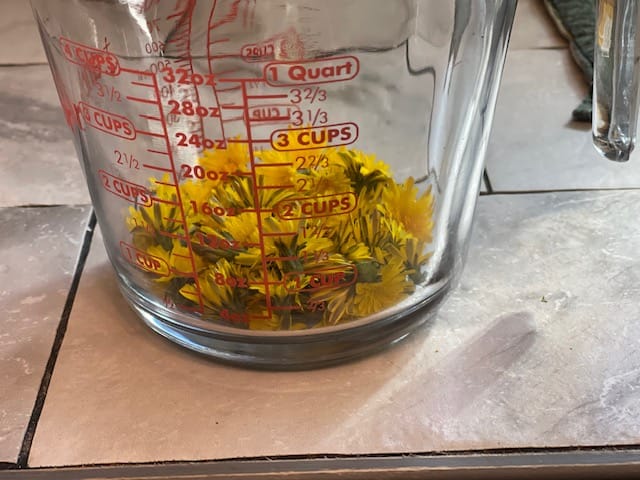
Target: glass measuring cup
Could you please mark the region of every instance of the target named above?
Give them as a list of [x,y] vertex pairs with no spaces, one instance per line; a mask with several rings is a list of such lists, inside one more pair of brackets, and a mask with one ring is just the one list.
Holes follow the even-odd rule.
[[310,367],[358,356],[400,339],[431,317],[456,281],[463,264],[504,57],[516,2],[504,0],[321,0],[103,0],[31,0],[59,95],[85,174],[105,245],[126,300],[153,330],[186,347],[228,361],[267,367]]

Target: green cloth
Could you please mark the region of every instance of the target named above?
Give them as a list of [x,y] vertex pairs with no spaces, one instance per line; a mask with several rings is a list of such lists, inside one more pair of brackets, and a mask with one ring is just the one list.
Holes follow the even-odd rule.
[[579,121],[590,122],[592,113],[592,95],[591,91],[593,74],[593,64],[596,16],[596,0],[544,0],[547,10],[560,32],[569,42],[571,54],[583,74],[585,80],[590,88],[590,93],[572,113],[574,120]]

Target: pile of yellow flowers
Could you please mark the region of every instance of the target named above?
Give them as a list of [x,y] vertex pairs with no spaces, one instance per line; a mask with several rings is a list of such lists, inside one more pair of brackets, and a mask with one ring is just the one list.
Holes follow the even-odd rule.
[[342,147],[308,151],[256,151],[253,163],[246,144],[229,142],[227,149],[205,150],[194,166],[183,169],[178,188],[170,185],[169,178],[150,179],[150,189],[156,201],[150,206],[130,207],[127,222],[134,247],[169,264],[169,272],[161,276],[150,273],[159,298],[170,298],[172,306],[189,308],[200,307],[203,319],[230,326],[255,330],[297,330],[334,325],[373,314],[392,306],[411,294],[423,279],[425,265],[430,255],[426,249],[432,239],[434,199],[430,188],[421,194],[411,177],[403,183],[395,183],[387,164],[372,155]]

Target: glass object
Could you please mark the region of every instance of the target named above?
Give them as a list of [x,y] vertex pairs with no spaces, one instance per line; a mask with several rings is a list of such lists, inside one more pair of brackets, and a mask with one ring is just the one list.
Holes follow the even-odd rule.
[[85,174],[105,245],[126,300],[153,330],[186,347],[231,362],[270,368],[306,368],[356,357],[399,340],[431,317],[461,272],[483,169],[483,161],[516,2],[504,0],[260,0],[31,0],[58,92]]
[[638,5],[636,0],[598,0],[594,56],[593,124],[593,137],[596,148],[607,158],[617,161],[628,161],[635,145],[637,124],[639,79],[636,64],[639,53],[639,39],[637,33]]

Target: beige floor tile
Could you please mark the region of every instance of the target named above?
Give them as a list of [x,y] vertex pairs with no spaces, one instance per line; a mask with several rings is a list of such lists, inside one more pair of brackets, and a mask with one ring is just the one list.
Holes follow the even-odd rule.
[[29,0],[1,0],[2,15],[0,15],[0,64],[10,64],[43,63],[47,61],[41,42]]
[[0,313],[0,393],[0,462],[15,462],[17,458],[50,352],[55,334],[69,290],[89,211],[88,207],[53,207],[49,208],[16,208],[0,209],[0,223],[2,230],[0,237]]
[[35,438],[29,465],[33,466],[210,459],[298,454],[356,454],[631,443],[640,441],[640,355],[636,345],[640,334],[638,318],[640,227],[640,192],[576,193],[481,197],[477,225],[465,274],[459,287],[430,326],[396,347],[358,362],[307,372],[258,372],[223,366],[176,347],[145,329],[121,298],[101,243],[95,239]]
[[566,47],[568,42],[559,34],[557,29],[545,8],[543,0],[519,0],[509,47],[511,49],[559,48]]
[[0,207],[7,206],[61,204],[82,204],[90,202],[80,166],[71,139],[71,134],[66,124],[48,66],[5,67],[0,68],[0,84],[4,85],[0,93],[0,167],[3,173],[0,177]]

